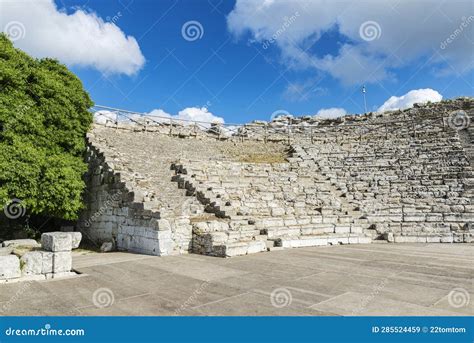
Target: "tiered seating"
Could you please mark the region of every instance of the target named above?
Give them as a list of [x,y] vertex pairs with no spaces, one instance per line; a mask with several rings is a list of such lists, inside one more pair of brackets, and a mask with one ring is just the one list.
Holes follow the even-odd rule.
[[362,211],[370,223],[375,224],[378,232],[391,240],[424,242],[429,241],[470,241],[470,234],[464,230],[468,224],[474,221],[471,199],[465,196],[465,179],[472,179],[472,171],[462,145],[452,129],[434,125],[427,119],[423,131],[411,131],[407,129],[409,124],[389,126],[387,131],[380,129],[365,133],[353,127],[349,130],[345,130],[343,137],[337,138],[338,128],[328,128],[314,140],[312,144],[304,143],[298,151],[302,160],[314,162],[314,173],[319,173],[329,178],[332,184],[344,191],[348,201]]
[[[265,164],[255,164],[225,161],[218,161],[212,164],[196,161],[181,161],[173,167],[178,172],[174,180],[178,182],[179,186],[188,190],[188,195],[194,195],[206,206],[205,210],[229,221],[229,225],[220,230],[204,230],[206,237],[215,241],[217,245],[222,246],[225,239],[227,244],[261,241],[269,248],[278,247],[294,247],[326,244],[370,242],[370,238],[364,235],[362,226],[355,220],[354,211],[350,213],[346,212],[342,202],[326,180],[315,178],[308,168],[303,167],[297,158],[289,158],[289,163]],[[194,235],[201,236],[203,223],[196,229]],[[200,250],[202,239],[198,238]]]

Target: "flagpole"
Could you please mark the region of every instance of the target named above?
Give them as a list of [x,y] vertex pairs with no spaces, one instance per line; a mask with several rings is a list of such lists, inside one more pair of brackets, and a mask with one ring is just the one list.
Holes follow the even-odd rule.
[[362,90],[364,102],[365,113],[369,112],[367,110],[366,95],[366,89],[365,85],[363,85]]

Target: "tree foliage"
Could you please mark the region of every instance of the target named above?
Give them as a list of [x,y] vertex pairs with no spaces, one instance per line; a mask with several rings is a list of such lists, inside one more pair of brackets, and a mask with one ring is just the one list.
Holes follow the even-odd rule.
[[85,186],[81,176],[88,170],[83,160],[83,155],[85,148],[85,135],[92,122],[92,115],[88,110],[93,104],[79,79],[63,65],[52,59],[36,59],[15,48],[5,35],[0,34],[0,202],[2,206],[14,198],[20,199],[29,213],[74,220],[82,206],[81,196]]

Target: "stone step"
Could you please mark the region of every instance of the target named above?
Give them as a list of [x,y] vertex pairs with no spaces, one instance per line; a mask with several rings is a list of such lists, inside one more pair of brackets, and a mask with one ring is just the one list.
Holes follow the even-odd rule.
[[277,239],[275,245],[285,248],[307,247],[312,246],[336,245],[339,244],[368,244],[372,242],[371,238],[363,235],[351,234],[331,234],[327,235],[307,235],[294,237],[294,236],[285,237],[281,237]]
[[474,242],[474,235],[468,232],[457,232],[455,233],[434,234],[426,233],[419,233],[414,235],[394,234],[388,239],[390,242],[399,243],[470,243]]

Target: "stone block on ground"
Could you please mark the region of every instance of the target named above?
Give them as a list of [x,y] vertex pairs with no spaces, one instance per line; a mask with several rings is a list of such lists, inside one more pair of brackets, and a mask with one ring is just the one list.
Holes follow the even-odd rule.
[[3,247],[1,248],[0,249],[0,256],[4,256],[9,255],[13,252],[13,247]]
[[64,233],[71,235],[72,243],[72,249],[77,249],[79,246],[82,239],[82,233],[80,232],[75,232],[71,231],[67,232],[65,230]]
[[20,261],[18,257],[14,255],[9,255],[7,256],[0,256],[0,280],[6,280],[11,279],[18,278],[21,276],[20,267]]
[[53,273],[57,273],[70,272],[72,268],[72,257],[70,252],[57,252],[53,253],[53,268],[52,266]]
[[21,258],[21,262],[22,266],[21,270],[22,276],[44,274],[53,272],[53,257],[54,253],[45,251],[32,251],[24,254]]
[[3,242],[2,245],[4,247],[13,247],[13,248],[21,246],[22,247],[39,247],[41,246],[36,240],[32,239],[17,239],[15,240],[8,240]]
[[42,265],[42,274],[51,273],[53,270],[53,253],[51,252],[41,251],[43,264]]
[[114,247],[114,246],[113,242],[105,242],[101,245],[100,250],[102,252],[109,252],[113,251]]
[[43,233],[41,237],[42,248],[47,251],[56,252],[63,252],[72,250],[72,237],[69,233],[59,232],[49,232],[47,233]]
[[34,275],[41,274],[43,269],[43,256],[42,252],[38,251],[31,251],[33,252],[28,252],[23,255],[20,260],[21,262],[21,272],[23,276],[28,275]]

